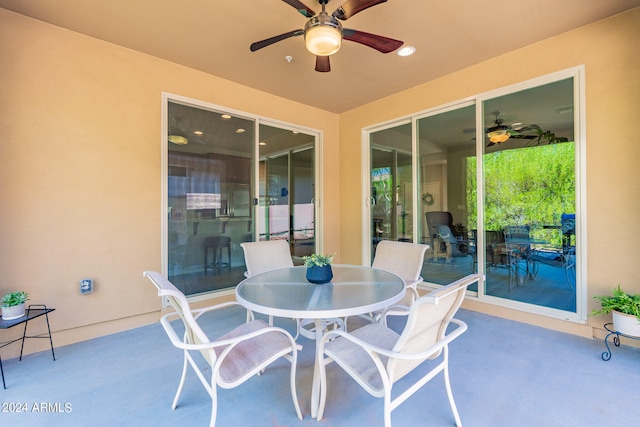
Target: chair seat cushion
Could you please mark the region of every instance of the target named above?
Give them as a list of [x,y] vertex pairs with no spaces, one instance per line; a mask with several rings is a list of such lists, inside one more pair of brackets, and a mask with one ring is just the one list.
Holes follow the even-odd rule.
[[[232,383],[239,380],[244,376],[248,374],[278,357],[291,351],[292,348],[290,340],[281,332],[273,331],[258,336],[242,342],[236,345],[224,359],[220,368],[220,379],[223,383],[219,383],[220,386],[224,386],[224,382],[228,383]],[[260,319],[243,324],[217,339],[217,341],[238,337],[270,326],[264,321]],[[219,357],[226,347],[215,348],[216,353]]]
[[[380,375],[372,359],[363,348],[344,338],[340,337],[326,344],[325,352],[328,356],[345,369],[351,376],[376,390],[380,390],[383,387]],[[400,336],[394,331],[377,322],[373,322],[352,332],[351,335],[368,343],[391,351]],[[386,366],[388,357],[380,357],[382,363]]]

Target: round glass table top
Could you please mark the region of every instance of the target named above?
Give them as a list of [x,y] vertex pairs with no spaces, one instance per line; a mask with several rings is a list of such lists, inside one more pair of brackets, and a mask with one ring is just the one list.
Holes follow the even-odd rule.
[[260,313],[283,317],[297,317],[316,318],[341,317],[381,310],[397,302],[405,295],[405,285],[401,278],[389,272],[368,267],[347,265],[332,265],[333,277],[331,282],[323,284],[312,284],[306,280],[306,267],[302,266],[276,270],[256,275],[242,281],[236,288],[236,298],[243,306]]

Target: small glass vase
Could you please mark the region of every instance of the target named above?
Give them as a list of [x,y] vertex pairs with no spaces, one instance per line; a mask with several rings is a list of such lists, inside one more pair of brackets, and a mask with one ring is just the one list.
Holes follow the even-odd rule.
[[333,276],[331,265],[326,265],[321,267],[315,266],[307,267],[306,278],[310,283],[318,284],[322,284],[330,282],[332,280]]

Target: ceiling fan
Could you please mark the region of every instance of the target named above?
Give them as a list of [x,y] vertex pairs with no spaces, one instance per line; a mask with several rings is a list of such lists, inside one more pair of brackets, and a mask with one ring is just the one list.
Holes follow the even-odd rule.
[[502,111],[497,111],[493,113],[496,117],[494,121],[494,125],[486,130],[486,135],[489,140],[487,147],[502,143],[511,138],[516,139],[534,139],[539,138],[542,129],[536,124],[530,124],[526,125],[522,123],[513,123],[510,125],[504,125],[501,117],[503,113]]
[[343,28],[339,20],[346,20],[365,9],[387,1],[388,0],[347,0],[330,15],[324,9],[329,0],[317,0],[322,7],[322,11],[318,14],[298,0],[282,0],[296,9],[302,15],[309,18],[304,28],[295,30],[260,41],[251,44],[250,49],[253,52],[285,39],[303,35],[307,49],[316,56],[316,63],[315,70],[319,72],[330,72],[329,56],[340,50],[342,39],[362,44],[384,53],[389,53],[399,48],[404,43],[401,41],[352,29]]

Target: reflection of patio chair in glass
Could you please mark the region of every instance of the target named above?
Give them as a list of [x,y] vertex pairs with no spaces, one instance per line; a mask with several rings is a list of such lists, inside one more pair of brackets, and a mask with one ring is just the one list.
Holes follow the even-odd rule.
[[546,249],[542,250],[534,250],[529,257],[530,268],[529,269],[531,277],[534,279],[538,272],[540,263],[553,267],[561,268],[563,273],[564,278],[567,285],[571,290],[575,290],[575,282],[576,278],[575,274],[575,247],[571,246],[557,250]]
[[[449,226],[445,225],[436,225],[435,228],[437,232],[437,236],[435,240],[438,248],[444,247],[444,252],[438,252],[434,251],[434,258],[444,257],[446,263],[452,264],[456,262],[456,258],[470,257],[473,264],[473,257],[469,250],[470,245],[464,242],[458,241],[454,236]],[[466,251],[461,251],[460,246],[465,244]]]
[[452,214],[450,212],[440,211],[425,212],[428,233],[434,260],[437,260],[440,254],[446,252],[445,243],[438,238],[438,232],[436,228],[439,225],[445,225],[450,229],[453,224]]
[[503,231],[485,230],[486,254],[486,260],[487,268],[492,266],[496,266],[503,263],[503,257],[497,249],[500,245],[504,246],[505,240],[504,233]]
[[562,214],[561,222],[562,240],[562,249],[556,249],[533,250],[528,258],[530,275],[533,279],[538,272],[540,263],[546,265],[562,269],[564,278],[567,285],[571,290],[575,290],[576,273],[575,270],[575,246],[571,246],[571,236],[575,234],[575,214]]
[[[529,225],[516,225],[514,226],[506,226],[504,229],[505,242],[504,253],[506,257],[509,268],[509,292],[511,289],[511,284],[514,279],[517,285],[524,285],[527,279],[534,276],[529,269],[530,263],[529,259],[532,255],[530,229]],[[523,274],[520,271],[524,269]]]
[[563,248],[575,246],[575,243],[572,243],[572,236],[575,236],[575,214],[562,214],[561,217],[562,244]]

